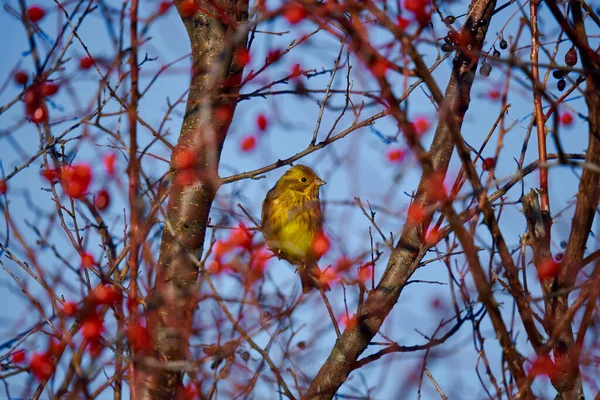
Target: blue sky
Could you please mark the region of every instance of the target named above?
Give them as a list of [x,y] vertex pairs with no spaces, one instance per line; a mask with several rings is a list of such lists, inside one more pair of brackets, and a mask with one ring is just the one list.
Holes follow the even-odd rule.
[[[332,239],[332,247],[321,265],[333,264],[341,255],[355,257],[367,248],[369,222],[352,203],[355,196],[390,211],[378,213],[377,220],[383,231],[398,237],[409,201],[407,194],[415,190],[421,170],[412,156],[395,165],[385,160],[388,149],[405,146],[400,135],[396,143],[386,143],[376,133],[394,137],[398,132],[392,118],[383,118],[369,128],[360,129],[322,151],[318,151],[301,160],[328,181],[321,194],[326,208],[326,230]],[[287,94],[275,96],[257,97],[239,104],[224,148],[220,170],[221,177],[258,168],[295,154],[307,147],[313,135],[323,93],[308,97]],[[178,15],[173,8],[149,30],[140,54],[155,59],[142,67],[141,88],[146,87],[159,66],[181,59],[153,84],[140,103],[140,116],[153,127],[159,127],[169,105],[182,96],[189,85],[189,43]],[[78,257],[57,224],[48,224],[45,216],[54,212],[49,193],[41,189],[48,186],[39,176],[39,158],[9,182],[9,211],[28,243],[35,243],[34,225],[76,268]],[[422,334],[432,334],[442,318],[451,316],[451,307],[431,308],[435,298],[448,306],[450,297],[448,286],[415,282],[408,286],[381,332],[404,345],[423,343]],[[477,356],[473,348],[469,326],[463,326],[462,332],[430,355],[428,367],[448,395],[464,394],[466,398],[480,399],[484,394],[473,372]],[[50,109],[51,119],[66,116],[64,121],[53,126],[52,135],[58,135],[80,118],[79,112],[93,105],[98,86],[98,75],[93,69],[80,74],[77,60],[86,53],[76,40],[66,52],[72,59],[53,77],[63,84]],[[95,176],[90,192],[105,188],[111,192],[112,204],[104,216],[115,238],[122,236],[127,181],[103,179],[101,158],[113,150],[114,140],[96,127],[87,126],[88,138],[68,143],[65,149],[79,161],[91,163]],[[375,386],[372,396],[376,399],[396,398],[398,391],[416,396],[416,385],[404,390],[400,384],[421,362],[423,353],[388,355],[364,372],[354,373],[339,394],[364,394],[365,386]],[[531,116],[531,91],[525,75],[513,70],[520,83],[511,80],[506,126],[516,124],[507,134],[495,174],[500,183],[516,173],[516,163]],[[340,43],[326,32],[319,32],[241,90],[246,93],[287,75],[297,62],[305,69],[332,70]],[[495,64],[489,79],[477,76],[462,132],[468,142],[478,148],[500,112],[500,103],[488,100],[490,89],[503,90],[506,73],[505,65]],[[38,132],[33,124],[22,124],[23,106],[19,103],[0,116],[0,158],[5,175],[39,150]],[[297,309],[297,324],[305,324],[294,341],[320,332],[318,347],[308,356],[297,356],[305,374],[314,374],[336,339],[321,298],[314,293]],[[218,193],[212,218],[217,219],[224,214],[217,210],[235,207],[239,202],[257,219],[263,197],[285,169],[279,169],[258,180],[245,180],[223,187]],[[1,312],[0,343],[40,319],[8,274],[1,275],[0,298],[6,306]],[[286,32],[281,35],[258,34],[251,49],[252,61],[247,70],[260,68],[270,49],[282,49],[316,28],[309,21],[293,26],[280,18],[260,25],[262,31]],[[16,66],[29,71],[33,70],[22,23],[4,9],[0,13],[0,36],[8,39],[0,69],[0,77],[7,77]],[[100,8],[95,10],[84,22],[79,34],[91,53],[100,62],[114,58],[113,26],[104,22]],[[563,210],[573,199],[579,171],[564,166],[551,169],[550,193],[553,211]],[[408,99],[408,116],[432,118],[432,129],[422,138],[425,145],[431,140],[436,123],[435,110],[424,88],[418,87]],[[284,261],[270,261],[267,274],[285,290],[288,304],[299,292],[298,278]],[[525,223],[518,204],[505,206],[500,222],[511,248],[516,248]],[[566,152],[584,152],[587,140],[587,126],[576,116],[574,125],[559,132]],[[519,16],[515,7],[509,7],[493,19],[484,50],[488,49],[506,23],[505,35],[515,32]],[[77,276],[58,262],[49,249],[36,248],[36,256],[50,276],[74,280]],[[375,90],[370,72],[352,55],[350,79],[354,90]],[[413,280],[448,282],[445,265],[434,262],[418,270]],[[553,231],[553,251],[560,251],[559,241],[567,239],[572,207],[557,216]],[[343,93],[329,100],[337,109],[325,111],[318,138],[322,140],[334,124],[344,103]],[[50,11],[40,26],[50,39],[55,36],[60,16],[51,2],[39,2]],[[167,123],[167,140],[174,144],[181,125],[184,104],[178,105]],[[51,312],[43,291],[12,262],[2,259],[15,272]],[[485,345],[497,373],[499,352],[490,325],[485,321],[482,331],[489,338]],[[146,156],[142,165],[149,176],[158,178],[167,170],[166,162]],[[307,88],[323,90],[331,76],[327,73],[300,79]],[[445,89],[452,63],[448,59],[433,72],[440,88]],[[344,293],[339,285],[329,295],[336,314],[344,313]],[[127,141],[126,117],[105,117],[108,129],[119,130]],[[249,134],[258,136],[257,150],[247,154],[240,151],[240,140]],[[419,41],[418,48],[426,62],[432,65],[437,54],[433,45]],[[361,120],[382,110],[358,95],[352,97],[355,106],[366,101]],[[0,94],[1,106],[19,94],[19,88],[11,83]],[[73,280],[73,285],[60,283],[65,298],[78,299],[80,289]],[[576,95],[567,103],[573,113],[586,111],[584,101]],[[215,278],[224,294],[236,289],[231,277]],[[350,126],[354,118],[350,111],[338,121],[334,134]],[[262,112],[269,118],[269,128],[260,134],[254,120]],[[525,164],[536,159],[536,137],[531,136]],[[346,70],[339,71],[331,87],[345,90]],[[467,5],[461,1],[445,7],[442,12],[459,14]],[[21,375],[11,380],[17,393],[31,383]],[[44,338],[29,338],[26,348],[44,350]],[[86,233],[87,247],[97,255],[101,253],[92,233]],[[152,147],[152,154],[169,159],[169,149],[159,144]],[[356,309],[357,290],[351,288],[346,293],[350,310]],[[433,398],[435,390],[427,378],[423,384],[423,398]],[[400,94],[404,78],[388,72],[388,77]],[[142,15],[151,15],[159,2],[142,2]],[[537,173],[524,179],[524,191],[537,187]],[[497,289],[498,300],[506,302],[503,311],[510,317],[512,302]],[[390,39],[374,28],[370,33],[376,44]],[[489,243],[488,231],[480,230],[476,237],[480,246]],[[376,277],[382,273],[390,252],[385,252],[376,269]],[[197,312],[199,321],[209,318],[213,309],[206,307]],[[272,287],[267,284],[265,301],[277,304]],[[434,21],[436,36],[443,36],[446,30],[436,17]],[[24,256],[13,234],[10,240],[15,255]],[[455,177],[461,166],[454,158],[448,176]],[[507,201],[517,201],[522,190],[515,186]],[[125,160],[120,154],[117,159],[118,174],[124,174]],[[111,16],[117,22],[117,3],[108,1]],[[153,138],[141,127],[142,147]],[[492,156],[497,138],[497,130],[485,155]],[[47,50],[51,43],[39,35],[40,48]],[[525,46],[516,54],[527,61],[529,52]],[[115,101],[111,101],[104,112],[118,112]],[[520,343],[525,356],[533,355],[526,343]],[[85,133],[81,127],[68,134],[68,138]],[[557,52],[563,55],[570,46],[563,42]],[[551,25],[544,10],[541,26]],[[545,393],[540,377],[533,386]],[[280,84],[272,90],[290,89],[291,84]],[[530,282],[535,282],[535,271],[530,265]],[[6,242],[5,228],[1,228],[0,241]],[[268,336],[260,334],[256,339],[265,344]],[[488,255],[481,255],[484,266],[489,262]],[[5,3],[14,8],[19,4],[12,0]],[[109,78],[114,85],[118,78],[114,73]],[[556,82],[550,77],[548,86],[554,88]],[[593,237],[589,249],[598,248]],[[216,236],[225,237],[227,232],[219,231]],[[279,4],[266,2],[271,9]],[[465,206],[457,201],[457,210]],[[554,152],[552,140],[548,151]],[[557,33],[549,30],[548,38]]]

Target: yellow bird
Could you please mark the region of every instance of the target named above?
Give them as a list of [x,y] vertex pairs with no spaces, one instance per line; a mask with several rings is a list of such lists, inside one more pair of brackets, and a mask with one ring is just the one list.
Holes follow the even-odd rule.
[[319,284],[321,273],[317,263],[321,255],[314,252],[314,240],[322,231],[323,219],[319,197],[319,188],[326,183],[309,167],[302,165],[296,165],[289,169],[268,192],[262,204],[262,230],[268,245],[279,257],[285,259],[296,266],[301,278],[303,292],[308,294],[314,287],[329,290],[328,284]]

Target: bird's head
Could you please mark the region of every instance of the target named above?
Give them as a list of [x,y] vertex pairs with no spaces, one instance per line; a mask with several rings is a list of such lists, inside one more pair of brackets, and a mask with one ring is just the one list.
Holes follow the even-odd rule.
[[295,165],[286,172],[278,181],[277,185],[286,189],[301,193],[309,197],[317,197],[319,188],[326,183],[324,180],[320,179],[316,173],[309,167],[302,165]]

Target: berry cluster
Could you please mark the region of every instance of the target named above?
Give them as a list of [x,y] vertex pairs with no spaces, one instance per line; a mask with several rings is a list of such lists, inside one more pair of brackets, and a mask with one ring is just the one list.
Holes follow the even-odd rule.
[[[557,89],[562,92],[566,87],[566,83],[565,78],[569,71],[561,69],[556,69],[558,70],[554,70],[552,74],[554,78],[558,80],[557,85]],[[575,47],[571,47],[565,55],[565,64],[570,67],[572,67],[577,64],[578,60],[578,56]]]

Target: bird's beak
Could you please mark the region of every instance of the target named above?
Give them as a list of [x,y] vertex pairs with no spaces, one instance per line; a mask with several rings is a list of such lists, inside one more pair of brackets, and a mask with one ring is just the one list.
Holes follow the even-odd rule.
[[318,187],[325,185],[327,182],[323,180],[318,178],[316,181],[317,188]]

